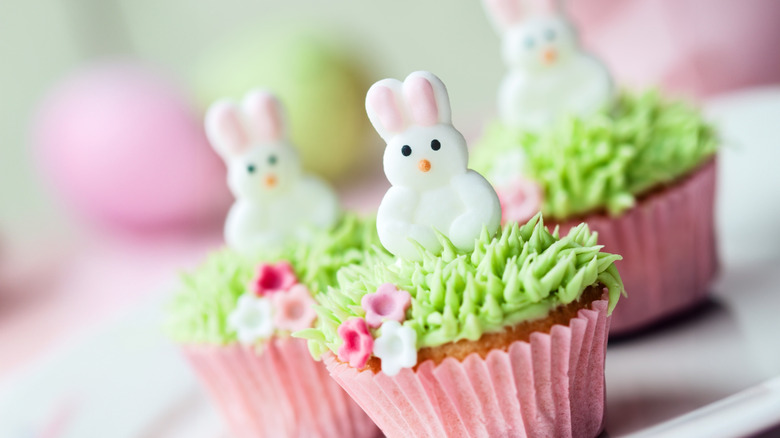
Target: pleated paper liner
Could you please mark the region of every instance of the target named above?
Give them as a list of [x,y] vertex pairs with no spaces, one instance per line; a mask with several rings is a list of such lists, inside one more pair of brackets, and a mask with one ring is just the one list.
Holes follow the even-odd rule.
[[[695,306],[707,298],[710,285],[718,270],[718,260],[715,234],[714,213],[716,174],[716,161],[713,159],[675,185],[643,198],[636,206],[617,217],[594,215],[561,225],[561,235],[565,235],[569,229],[585,221],[593,231],[598,231],[598,243],[605,245],[604,251],[622,255],[624,260],[615,262],[629,296],[622,299],[612,315],[611,333],[615,335],[631,333]],[[552,223],[547,226],[552,228],[556,225]]]
[[492,350],[485,360],[474,352],[461,362],[449,357],[436,366],[430,359],[416,369],[404,369],[394,377],[368,370],[360,371],[338,360],[329,351],[323,358],[332,376],[370,416],[388,437],[596,437],[603,429],[605,394],[604,367],[609,321],[607,314],[608,301],[604,299],[592,302],[592,309],[582,309],[568,326],[554,325],[549,333],[532,333],[530,342],[514,341],[507,350]]
[[227,346],[182,346],[183,351],[217,407],[234,437],[287,437],[342,438],[347,437],[366,438],[379,436],[379,431],[371,420],[328,374],[324,364],[313,360],[303,339],[272,339],[258,354],[254,348],[235,344]]

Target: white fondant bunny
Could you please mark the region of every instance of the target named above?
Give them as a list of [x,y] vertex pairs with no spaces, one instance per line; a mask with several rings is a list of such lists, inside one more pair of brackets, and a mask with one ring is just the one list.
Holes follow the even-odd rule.
[[559,0],[484,0],[484,4],[492,17],[495,26],[502,35],[502,56],[509,69],[499,89],[498,100],[499,115],[507,125],[534,130],[541,129],[565,115],[582,116],[597,110],[608,104],[613,94],[612,80],[607,70],[601,62],[580,50],[574,28],[566,18]]
[[263,91],[253,91],[246,95],[240,106],[233,102],[225,100],[214,103],[207,112],[205,122],[207,136],[215,150],[222,156],[228,167],[228,185],[236,200],[229,212],[225,225],[225,238],[228,246],[238,251],[251,254],[264,247],[277,247],[291,237],[304,237],[309,226],[328,227],[335,222],[340,211],[336,195],[329,186],[317,178],[302,173],[301,165],[295,149],[288,143],[281,107],[275,96]]
[[471,250],[484,227],[492,234],[498,229],[501,217],[500,205],[494,189],[480,174],[468,168],[468,152],[465,138],[451,125],[451,112],[448,94],[445,86],[436,76],[428,72],[421,71],[410,74],[403,83],[394,79],[384,79],[374,84],[367,93],[366,106],[369,119],[379,134],[387,143],[383,160],[385,174],[392,185],[385,195],[379,207],[377,218],[378,235],[385,248],[395,255],[409,259],[420,259],[420,254],[411,239],[433,252],[441,251],[441,247],[434,230],[444,233],[460,250]]

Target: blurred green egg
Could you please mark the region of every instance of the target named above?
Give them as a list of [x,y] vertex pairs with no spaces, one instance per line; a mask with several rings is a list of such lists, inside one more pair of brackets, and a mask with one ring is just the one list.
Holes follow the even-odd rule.
[[294,144],[299,150],[305,168],[333,181],[339,180],[353,172],[356,166],[369,151],[370,125],[365,114],[364,104],[365,94],[369,86],[366,60],[344,38],[332,31],[315,30],[300,23],[292,24],[238,31],[204,51],[194,71],[194,88],[198,100],[204,109],[219,98],[227,97],[239,100],[249,89],[264,88],[276,94],[285,107],[288,131]]

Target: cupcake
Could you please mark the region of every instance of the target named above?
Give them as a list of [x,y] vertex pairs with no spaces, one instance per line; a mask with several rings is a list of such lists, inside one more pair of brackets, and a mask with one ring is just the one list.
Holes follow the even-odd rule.
[[362,220],[351,214],[340,213],[336,196],[323,182],[302,173],[294,149],[287,143],[279,103],[267,92],[251,92],[239,106],[227,101],[216,103],[206,115],[206,126],[210,141],[227,163],[229,185],[236,198],[225,224],[225,236],[228,247],[215,253],[195,272],[185,275],[169,309],[167,327],[171,338],[178,343],[222,415],[233,437],[371,437],[377,434],[376,426],[331,378],[323,364],[313,361],[304,341],[290,337],[292,332],[312,327],[316,323],[315,298],[336,281],[336,273],[342,266],[361,262],[365,251],[378,244],[373,220]]
[[557,3],[485,0],[485,5],[502,37],[502,52],[509,69],[499,89],[499,120],[489,124],[482,139],[474,147],[474,166],[494,184],[503,207],[503,221],[525,221],[539,211],[543,212],[549,226],[560,226],[562,233],[581,222],[587,222],[607,251],[621,254],[620,272],[630,295],[611,318],[613,335],[637,331],[686,310],[704,300],[718,268],[714,228],[715,158],[718,142],[716,134],[695,109],[681,101],[663,98],[657,91],[614,93],[611,78],[601,63],[578,47],[574,30]]
[[468,154],[463,137],[451,126],[446,87],[435,76],[426,72],[415,72],[404,81],[382,80],[370,88],[367,98],[368,117],[388,144],[384,156],[384,170],[392,185],[382,201],[377,218],[378,236],[389,253],[375,253],[362,264],[340,269],[337,286],[318,297],[318,326],[294,334],[309,340],[310,350],[324,361],[334,379],[351,395],[388,437],[535,436],[596,436],[602,430],[604,410],[604,364],[610,313],[624,289],[614,263],[620,256],[604,253],[585,224],[574,228],[564,238],[547,230],[539,214],[523,226],[513,222],[500,229],[500,205],[492,188],[479,173],[467,168]]

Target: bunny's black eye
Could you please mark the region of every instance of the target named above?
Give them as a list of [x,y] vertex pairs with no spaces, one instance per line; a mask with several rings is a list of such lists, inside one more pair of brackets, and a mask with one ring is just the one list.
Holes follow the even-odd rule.
[[556,32],[552,29],[547,29],[545,32],[545,36],[548,41],[551,41],[555,39],[556,37]]
[[403,156],[407,156],[411,155],[412,151],[411,147],[409,145],[405,145],[401,148],[401,152]]
[[441,148],[441,144],[439,140],[435,139],[431,141],[431,146],[432,150],[437,151]]
[[253,164],[249,164],[247,167],[247,169],[248,173],[253,174],[255,170],[255,166]]
[[268,162],[270,165],[274,165],[276,164],[278,160],[276,155],[272,155],[268,157]]
[[532,49],[535,45],[535,40],[531,37],[529,36],[524,39],[524,46],[528,49]]

